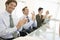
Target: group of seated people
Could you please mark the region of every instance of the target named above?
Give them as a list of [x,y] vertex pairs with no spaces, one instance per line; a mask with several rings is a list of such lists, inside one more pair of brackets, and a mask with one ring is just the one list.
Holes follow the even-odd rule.
[[29,10],[27,6],[22,9],[23,14],[23,18],[26,18],[27,20],[27,21],[22,28],[22,30],[20,32],[20,36],[25,36],[30,33],[32,32],[43,25],[47,23],[49,22],[47,21],[49,21],[51,16],[48,16],[49,12],[50,11],[46,11],[46,15],[42,15],[43,11],[43,8],[39,7],[41,8],[38,8],[38,13],[39,14],[35,15],[35,12],[31,13],[32,14],[32,18],[31,18],[27,15],[29,15]]
[[46,15],[42,15],[43,11],[43,8],[39,7],[41,8],[38,8],[38,13],[39,14],[35,15],[35,12],[31,13],[32,17],[31,19],[28,15],[29,15],[29,10],[27,6],[22,9],[23,15],[20,19],[21,20],[16,20],[18,19],[14,16],[12,16],[12,12],[15,8],[17,5],[17,4],[16,0],[7,0],[5,3],[6,8],[5,11],[4,10],[1,14],[0,12],[0,40],[3,40],[1,39],[6,40],[11,40],[18,37],[23,36],[25,36],[30,33],[37,29],[48,22],[50,20],[51,16],[48,16],[49,12],[50,11],[46,11]]

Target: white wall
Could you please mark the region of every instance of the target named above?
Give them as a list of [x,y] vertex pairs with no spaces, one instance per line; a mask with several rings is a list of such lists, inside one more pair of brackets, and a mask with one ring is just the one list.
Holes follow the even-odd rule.
[[5,1],[7,0],[0,0],[0,9],[1,11],[5,9]]

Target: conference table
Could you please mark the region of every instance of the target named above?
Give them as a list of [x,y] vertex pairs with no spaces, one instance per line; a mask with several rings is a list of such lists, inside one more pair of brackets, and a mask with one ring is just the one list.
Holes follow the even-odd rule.
[[35,30],[26,36],[24,37],[19,37],[13,40],[47,40],[43,34],[46,32],[46,27],[45,26],[47,25],[43,25],[43,26]]
[[[55,22],[53,23],[54,26],[52,26],[50,25],[52,28],[47,28],[47,26],[45,26],[50,24],[46,24],[41,26],[41,27],[35,30],[26,36],[25,37],[18,37],[19,38],[13,39],[13,40],[60,40],[60,38],[59,35],[55,33],[56,32],[56,21],[59,21],[59,20],[55,20],[54,18],[52,22]],[[60,29],[60,28],[59,29]],[[60,30],[59,30],[60,31]]]

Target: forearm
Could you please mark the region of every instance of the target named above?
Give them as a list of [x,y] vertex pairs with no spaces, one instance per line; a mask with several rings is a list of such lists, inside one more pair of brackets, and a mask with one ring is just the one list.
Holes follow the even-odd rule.
[[33,23],[33,21],[31,21],[29,22],[24,25],[23,24],[23,28],[28,29]]
[[35,27],[37,27],[37,21],[35,20],[32,26]]
[[10,28],[2,29],[0,32],[0,36],[4,36],[5,35],[14,33],[14,32],[18,30],[14,27],[15,28]]

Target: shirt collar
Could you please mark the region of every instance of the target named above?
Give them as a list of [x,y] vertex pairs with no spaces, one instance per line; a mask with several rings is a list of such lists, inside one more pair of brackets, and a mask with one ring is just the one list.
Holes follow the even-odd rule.
[[24,17],[27,17],[28,15],[27,16],[24,14],[23,13]]
[[5,14],[8,15],[12,15],[7,11],[5,9]]

